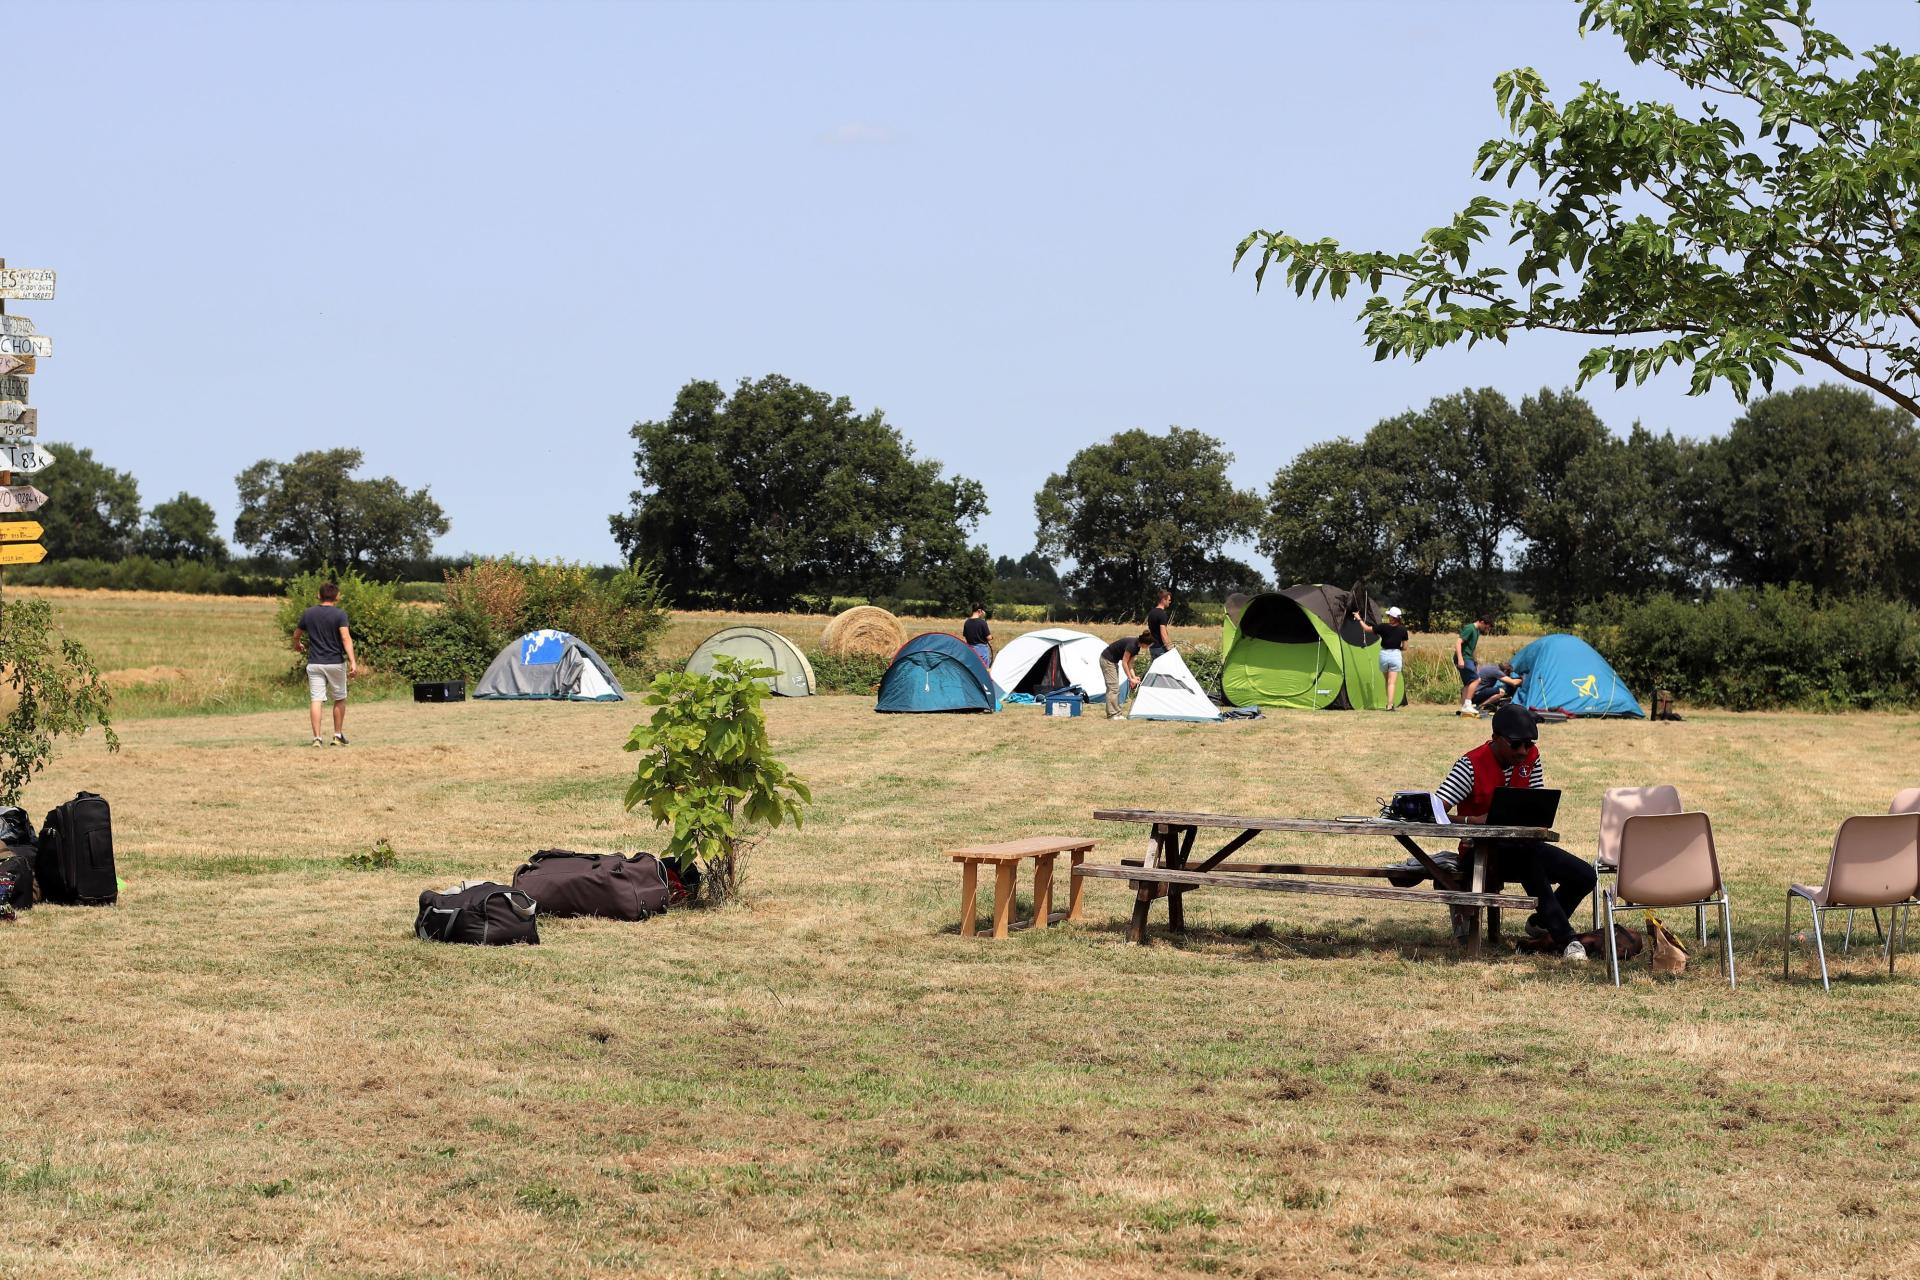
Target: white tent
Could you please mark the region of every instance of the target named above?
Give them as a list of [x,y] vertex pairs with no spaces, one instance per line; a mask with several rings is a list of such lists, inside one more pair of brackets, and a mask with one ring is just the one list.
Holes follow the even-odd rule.
[[1099,664],[1106,643],[1086,632],[1055,628],[1030,632],[1012,639],[994,659],[990,670],[995,683],[1006,692],[1022,692],[1037,696],[1068,685],[1078,685],[1087,695],[1098,698],[1105,690]]
[[689,658],[685,669],[690,673],[712,675],[718,657],[727,656],[774,670],[777,674],[760,682],[776,694],[787,696],[809,696],[815,692],[815,677],[807,656],[788,638],[768,629],[755,626],[737,626],[723,629],[706,639]]
[[1131,702],[1128,719],[1198,721],[1215,721],[1221,718],[1219,710],[1206,695],[1177,650],[1170,650],[1152,662]]

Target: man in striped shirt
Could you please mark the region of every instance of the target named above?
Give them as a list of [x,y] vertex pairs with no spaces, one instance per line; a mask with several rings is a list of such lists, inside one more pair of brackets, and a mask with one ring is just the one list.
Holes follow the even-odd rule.
[[[1491,840],[1487,890],[1498,893],[1507,881],[1516,880],[1538,901],[1537,911],[1527,924],[1530,937],[1545,940],[1551,950],[1570,959],[1586,959],[1585,948],[1570,926],[1573,913],[1595,887],[1596,876],[1588,862],[1542,840]],[[1453,811],[1453,822],[1485,825],[1495,789],[1501,786],[1543,788],[1544,778],[1534,717],[1524,709],[1507,704],[1494,713],[1491,739],[1459,758],[1434,793]],[[1462,842],[1463,855],[1472,842]]]

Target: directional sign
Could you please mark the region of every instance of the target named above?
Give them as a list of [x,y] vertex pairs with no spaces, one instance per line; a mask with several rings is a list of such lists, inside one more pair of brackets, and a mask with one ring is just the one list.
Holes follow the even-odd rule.
[[50,269],[14,269],[0,268],[0,299],[15,300],[52,300],[55,295],[55,272]]
[[24,403],[28,401],[30,384],[26,377],[0,374],[0,401],[4,401]]
[[0,521],[0,543],[29,542],[39,539],[44,531],[41,525],[34,521]]
[[33,444],[0,444],[0,471],[10,471],[22,474],[33,474],[56,462],[56,456],[45,447]]
[[0,565],[13,564],[29,564],[41,562],[46,557],[46,548],[40,543],[0,543]]
[[[0,382],[7,381],[6,375],[22,375],[31,374],[36,371],[36,363],[34,357],[26,356],[0,355]],[[13,396],[9,398],[24,398],[24,396]]]
[[32,321],[26,316],[0,314],[0,334],[16,336],[32,336],[35,331]]
[[32,486],[20,486],[0,487],[0,513],[16,513],[36,511],[46,503],[47,495]]
[[0,399],[0,422],[35,424],[37,420],[37,410],[20,401],[14,400]]
[[46,357],[50,357],[52,353],[51,339],[41,336],[19,336],[0,334],[0,355]]

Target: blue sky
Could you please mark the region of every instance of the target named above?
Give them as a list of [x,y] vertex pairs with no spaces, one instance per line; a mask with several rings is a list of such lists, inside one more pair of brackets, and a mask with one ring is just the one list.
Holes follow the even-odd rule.
[[[256,459],[345,444],[364,448],[371,472],[431,486],[453,522],[441,549],[612,560],[607,521],[633,486],[628,425],[665,414],[683,382],[781,373],[884,411],[919,451],[986,483],[992,510],[980,534],[997,554],[1031,548],[1033,491],[1079,447],[1129,427],[1191,426],[1226,440],[1239,482],[1260,488],[1299,449],[1472,384],[1520,394],[1572,382],[1579,342],[1545,335],[1412,363],[1373,364],[1348,307],[1303,302],[1228,271],[1233,244],[1254,226],[1337,236],[1353,246],[1403,248],[1479,189],[1468,172],[1476,145],[1498,132],[1490,85],[1499,69],[1532,64],[1562,97],[1587,78],[1667,98],[1669,82],[1633,69],[1611,40],[1578,38],[1572,0],[1200,4],[85,3],[14,6],[7,19],[14,146],[0,257],[61,272],[56,302],[9,304],[56,341],[33,387],[45,439],[72,439],[137,476],[149,504],[185,488],[214,502],[230,532],[234,475]],[[1698,435],[1722,430],[1739,410],[1728,393],[1686,398],[1684,373],[1635,390],[1589,389],[1604,419]],[[1920,44],[1920,10],[1905,0],[1821,0],[1815,17],[1853,43]]]

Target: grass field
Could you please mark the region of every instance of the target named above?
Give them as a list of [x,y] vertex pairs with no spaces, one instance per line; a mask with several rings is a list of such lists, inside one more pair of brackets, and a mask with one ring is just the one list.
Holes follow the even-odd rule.
[[[1394,787],[1431,784],[1485,729],[1440,712],[1294,714],[1229,725],[1118,724],[1016,711],[993,717],[879,717],[862,698],[775,702],[772,736],[820,799],[805,830],[773,833],[751,858],[744,906],[627,924],[548,920],[539,949],[434,948],[409,937],[418,890],[468,876],[505,877],[534,848],[658,847],[619,804],[631,760],[618,749],[639,707],[380,703],[353,711],[351,749],[308,749],[300,712],[126,718],[118,757],[93,738],[66,748],[27,798],[36,813],[84,786],[113,800],[125,896],[116,910],[39,908],[0,931],[0,1013],[9,1101],[0,1148],[0,1276],[922,1276],[1895,1275],[1915,1266],[1920,960],[1889,982],[1868,952],[1842,963],[1834,995],[1779,977],[1783,885],[1819,876],[1834,827],[1915,782],[1915,717],[1692,714],[1683,724],[1577,723],[1545,730],[1549,783],[1565,787],[1563,844],[1587,851],[1604,787],[1667,780],[1712,815],[1734,896],[1741,989],[1729,992],[1711,962],[1657,986],[1641,962],[1624,992],[1605,985],[1601,965],[1454,955],[1438,910],[1213,892],[1190,899],[1188,939],[1123,946],[1124,886],[1092,882],[1085,925],[994,942],[956,937],[958,875],[939,850],[961,840],[1085,832],[1132,851],[1144,833],[1090,823],[1093,806],[1126,804],[1323,815],[1363,811]],[[393,870],[350,871],[341,859],[384,836],[402,858]],[[1273,852],[1364,859],[1373,851],[1298,836]]]

